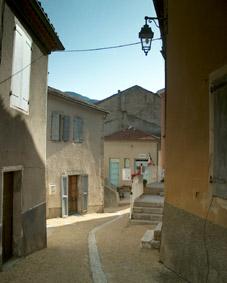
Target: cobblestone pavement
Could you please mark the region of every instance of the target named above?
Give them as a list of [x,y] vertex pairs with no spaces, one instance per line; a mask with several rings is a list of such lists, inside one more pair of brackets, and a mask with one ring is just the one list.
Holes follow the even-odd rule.
[[[109,210],[104,214],[94,214],[83,216],[73,216],[65,219],[58,219],[48,220],[48,248],[44,249],[26,257],[8,264],[4,267],[4,271],[0,273],[0,283],[66,283],[92,283],[92,276],[89,263],[88,244],[88,238],[89,232],[103,224],[116,218],[118,214],[113,211]],[[98,251],[101,261],[102,268],[109,283],[134,282],[138,283],[167,282],[175,283],[180,282],[176,276],[164,268],[158,261],[158,251],[154,250],[142,250],[139,245],[140,239],[149,227],[149,225],[130,225],[128,221],[128,214],[124,214],[121,218],[98,229],[95,234]],[[128,211],[121,211],[124,213]]]

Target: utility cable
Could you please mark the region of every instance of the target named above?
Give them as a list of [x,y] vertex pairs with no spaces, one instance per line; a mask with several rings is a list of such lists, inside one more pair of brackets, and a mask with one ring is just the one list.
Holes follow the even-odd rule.
[[[83,52],[87,52],[98,51],[112,49],[127,47],[140,44],[140,42],[134,42],[136,43],[132,43],[119,45],[104,47],[97,48],[85,49],[71,49],[59,51],[55,51],[55,52],[62,53],[66,53]],[[13,77],[22,72],[27,68],[36,62],[44,56],[45,56],[43,53],[42,55],[35,59],[29,64],[24,67],[8,77],[1,81],[0,80],[0,85],[11,79]],[[151,40],[154,41],[161,40],[161,38],[155,38]]]

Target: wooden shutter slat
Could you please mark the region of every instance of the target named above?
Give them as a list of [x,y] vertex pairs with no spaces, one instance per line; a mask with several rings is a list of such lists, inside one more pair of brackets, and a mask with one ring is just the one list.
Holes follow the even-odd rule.
[[60,119],[61,117],[59,112],[54,111],[53,113],[52,111],[51,122],[51,140],[55,141],[59,141],[60,139]]
[[67,141],[69,140],[70,132],[70,116],[64,116],[63,119],[63,141]]

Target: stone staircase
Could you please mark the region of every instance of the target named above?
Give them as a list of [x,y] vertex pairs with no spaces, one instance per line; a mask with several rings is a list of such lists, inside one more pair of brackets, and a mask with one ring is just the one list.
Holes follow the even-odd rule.
[[161,238],[162,222],[161,222],[157,224],[154,230],[147,230],[141,240],[141,248],[147,248],[152,249],[150,248],[158,249],[160,248]]
[[131,218],[131,223],[144,224],[148,224],[155,225],[162,221],[163,211],[164,201],[164,197],[159,195],[147,194],[143,194],[143,195],[136,199],[134,203]]

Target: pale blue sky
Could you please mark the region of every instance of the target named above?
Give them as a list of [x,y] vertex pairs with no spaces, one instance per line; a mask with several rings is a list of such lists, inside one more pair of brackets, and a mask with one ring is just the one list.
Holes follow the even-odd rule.
[[[98,99],[102,99],[115,93],[119,90],[123,90],[136,84],[149,90],[154,91],[164,87],[164,62],[160,53],[161,45],[161,41],[153,41],[151,50],[146,57],[142,51],[140,45],[129,47],[99,51],[79,53],[53,53],[49,59],[49,85],[64,91],[73,91],[92,98]],[[155,16],[152,0],[46,0],[41,0],[42,5],[54,26],[62,42],[66,49],[82,49],[102,47],[131,43],[139,41],[138,34],[142,25],[144,25],[144,16]],[[152,28],[155,33],[155,37],[160,37],[159,32],[153,23]]]

